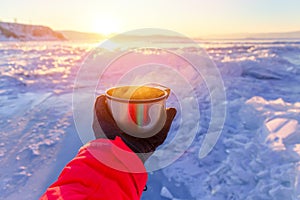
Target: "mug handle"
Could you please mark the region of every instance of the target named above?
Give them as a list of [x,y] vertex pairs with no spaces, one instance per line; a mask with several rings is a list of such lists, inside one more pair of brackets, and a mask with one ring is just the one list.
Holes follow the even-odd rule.
[[170,94],[171,91],[170,88],[167,87],[157,83],[147,83],[149,84],[145,84],[145,86],[148,86],[156,88],[163,90],[167,92],[167,97],[165,98],[168,98]]

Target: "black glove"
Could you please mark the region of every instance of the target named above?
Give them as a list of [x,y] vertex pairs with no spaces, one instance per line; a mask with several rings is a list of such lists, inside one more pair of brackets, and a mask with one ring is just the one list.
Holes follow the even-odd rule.
[[148,158],[155,150],[156,148],[164,142],[166,138],[172,122],[177,112],[175,108],[167,108],[166,110],[167,114],[167,118],[164,126],[161,131],[154,135],[148,138],[140,138],[129,135],[123,132],[117,125],[108,109],[106,102],[106,98],[105,95],[100,95],[96,100],[94,108],[94,116],[93,127],[94,133],[96,138],[104,138],[113,139],[117,136],[121,137],[122,139],[132,151],[136,153],[144,163]]

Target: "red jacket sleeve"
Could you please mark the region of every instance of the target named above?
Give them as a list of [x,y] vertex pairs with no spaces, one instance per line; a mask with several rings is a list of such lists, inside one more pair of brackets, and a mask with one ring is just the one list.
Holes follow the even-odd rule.
[[69,163],[65,167],[58,178],[58,180],[49,187],[41,198],[41,200],[54,199],[87,199],[91,200],[95,199],[99,200],[104,199],[106,200],[111,199],[117,200],[122,199],[129,199],[131,200],[140,199],[142,193],[147,181],[147,174],[142,162],[125,144],[118,136],[115,140],[99,139],[93,141],[82,147],[76,157]]

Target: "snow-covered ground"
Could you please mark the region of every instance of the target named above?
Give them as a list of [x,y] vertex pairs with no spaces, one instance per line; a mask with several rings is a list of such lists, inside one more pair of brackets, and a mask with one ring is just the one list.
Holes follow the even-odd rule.
[[[220,70],[225,85],[227,113],[226,120],[221,136],[212,152],[203,159],[199,159],[198,154],[204,134],[199,132],[189,149],[175,162],[166,168],[150,173],[148,184],[148,191],[144,192],[142,199],[214,199],[218,200],[229,199],[276,199],[281,200],[300,199],[300,83],[300,41],[237,41],[210,41],[202,44],[205,48]],[[72,112],[72,96],[74,81],[80,65],[94,44],[63,42],[2,42],[0,46],[0,189],[0,199],[37,199],[56,178],[64,166],[76,153],[82,144],[75,129]],[[207,129],[210,117],[210,109],[209,102],[203,101],[201,107],[201,130]],[[209,94],[203,92],[201,99],[205,100]],[[185,51],[195,52],[185,44]],[[181,47],[181,44],[173,44],[171,48]]]

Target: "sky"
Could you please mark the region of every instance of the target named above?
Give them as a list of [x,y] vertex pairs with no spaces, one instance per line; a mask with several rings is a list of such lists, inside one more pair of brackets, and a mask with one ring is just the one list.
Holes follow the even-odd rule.
[[109,34],[115,32],[123,32],[141,28],[160,28],[172,30],[188,36],[192,36],[223,35],[235,33],[251,33],[284,32],[295,31],[300,30],[300,0],[150,0],[83,0],[51,0],[47,1],[35,0],[1,0],[0,5],[0,20],[4,21],[43,25],[49,26],[55,30],[74,30],[84,32],[93,32],[105,34]]

